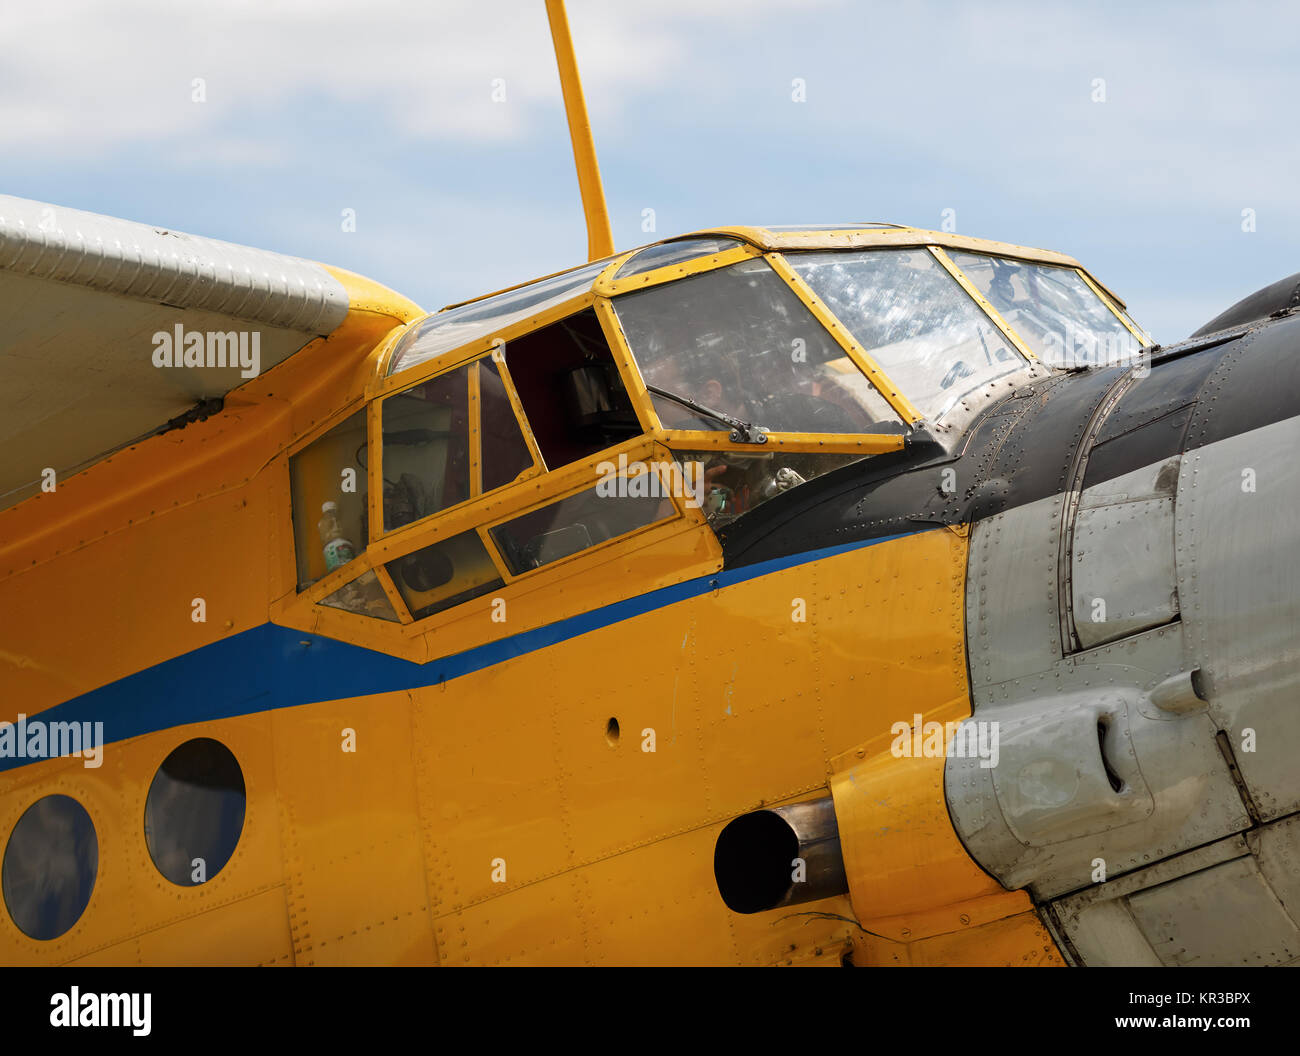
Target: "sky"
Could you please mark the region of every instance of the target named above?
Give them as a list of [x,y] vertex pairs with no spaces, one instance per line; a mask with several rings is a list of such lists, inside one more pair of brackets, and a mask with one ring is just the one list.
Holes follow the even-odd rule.
[[[1300,152],[1293,126],[1300,89],[1300,4],[834,2],[569,0],[568,9],[618,249],[716,225],[883,221],[940,229],[947,217],[960,233],[1068,252],[1117,293],[1159,342],[1180,339],[1253,290],[1300,270]],[[0,192],[306,257],[360,272],[433,309],[583,262],[586,236],[543,0],[407,0],[45,1],[0,9]]]

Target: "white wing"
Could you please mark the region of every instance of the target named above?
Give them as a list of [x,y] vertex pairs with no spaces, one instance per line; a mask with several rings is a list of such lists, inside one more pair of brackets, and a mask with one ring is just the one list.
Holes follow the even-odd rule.
[[176,332],[259,333],[260,371],[266,371],[314,339],[331,333],[348,314],[349,300],[343,285],[318,264],[297,258],[14,197],[0,195],[0,509],[14,505],[38,489],[43,468],[50,467],[63,477],[158,429],[203,401],[223,397],[249,379],[240,364],[184,369],[155,367],[155,334]]

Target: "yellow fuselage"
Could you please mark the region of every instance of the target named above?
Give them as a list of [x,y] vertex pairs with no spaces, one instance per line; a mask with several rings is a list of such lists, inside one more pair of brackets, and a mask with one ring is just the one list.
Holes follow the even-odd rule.
[[[367,621],[349,614],[298,613],[290,515],[288,455],[303,438],[362,402],[383,340],[415,307],[344,274],[353,308],[345,325],[226,399],[226,414],[142,441],[0,515],[0,665],[8,720],[93,694],[107,739],[99,767],[75,757],[26,762],[0,772],[0,833],[8,834],[31,803],[56,792],[76,799],[92,818],[98,841],[98,870],[87,909],[68,933],[47,942],[29,938],[0,911],[0,962],[11,964],[839,963],[850,952],[855,963],[1061,963],[1026,894],[1006,892],[967,857],[950,825],[943,793],[943,759],[890,760],[888,729],[903,702],[927,720],[953,721],[971,714],[962,619],[967,532],[946,526],[722,573],[717,542],[702,518],[680,528],[650,561],[615,548],[597,564],[519,600],[526,630],[481,619],[409,635],[409,661],[377,652]],[[872,794],[845,798],[840,820],[852,896],[746,917],[727,910],[713,885],[712,846],[722,825],[747,810],[842,791],[847,782]],[[161,876],[145,846],[145,799],[160,764],[176,746],[199,736],[220,740],[237,758],[246,785],[246,816],[233,858],[204,884],[180,887]]]

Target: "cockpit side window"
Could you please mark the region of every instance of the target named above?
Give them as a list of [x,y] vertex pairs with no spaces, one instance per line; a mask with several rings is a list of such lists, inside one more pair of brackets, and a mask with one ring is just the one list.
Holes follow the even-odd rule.
[[710,254],[718,254],[744,245],[739,239],[724,237],[708,237],[682,239],[650,246],[631,255],[620,267],[614,275],[614,279],[623,279],[675,264],[679,264]]
[[444,353],[499,332],[531,316],[538,315],[590,289],[592,283],[608,265],[609,261],[598,261],[524,286],[434,314],[410,330],[394,347],[388,367],[388,376],[395,375],[436,358]]
[[464,366],[387,398],[382,404],[384,499],[384,531],[389,531],[470,499],[469,366]]
[[481,459],[482,492],[487,492],[513,482],[533,466],[533,459],[525,442],[497,364],[490,357],[479,361]]
[[643,431],[619,374],[595,310],[590,308],[504,344],[505,363],[548,471],[589,456],[612,445],[640,435]]
[[851,252],[792,252],[786,257],[794,269],[925,417],[938,422],[965,396],[997,378],[1026,366],[1026,361],[927,248],[910,248]]
[[535,466],[498,365],[488,356],[413,386],[385,399],[380,410],[383,429],[384,532],[391,531],[460,504],[472,498],[512,483]]
[[1142,345],[1073,268],[1032,263],[974,253],[949,251],[953,261],[1040,359],[1054,367],[1105,366],[1123,361],[1140,352]]
[[473,531],[466,531],[386,563],[386,569],[414,619],[418,620],[502,588],[504,584],[479,535]]
[[366,412],[362,410],[344,420],[289,459],[290,480],[296,555],[298,591],[302,591],[327,574],[346,564],[365,550],[367,542],[366,523],[367,491],[366,483],[367,435]]
[[[900,419],[801,300],[764,259],[756,258],[662,286],[617,296],[613,305],[646,383],[771,432],[859,434],[903,431]],[[653,405],[665,429],[716,431],[727,427],[677,402],[652,393]]]
[[357,613],[388,622],[397,623],[399,618],[374,571],[368,568],[358,578],[319,600],[320,605]]
[[595,488],[563,499],[492,528],[491,535],[512,574],[517,576],[675,515],[674,504],[662,495],[610,495],[604,484],[598,484]]

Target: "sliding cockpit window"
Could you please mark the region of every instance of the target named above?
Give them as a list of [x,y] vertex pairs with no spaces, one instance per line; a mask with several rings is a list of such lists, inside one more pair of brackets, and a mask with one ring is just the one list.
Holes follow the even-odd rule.
[[490,357],[484,357],[385,398],[381,406],[384,532],[392,531],[514,482],[535,467],[499,368]]

